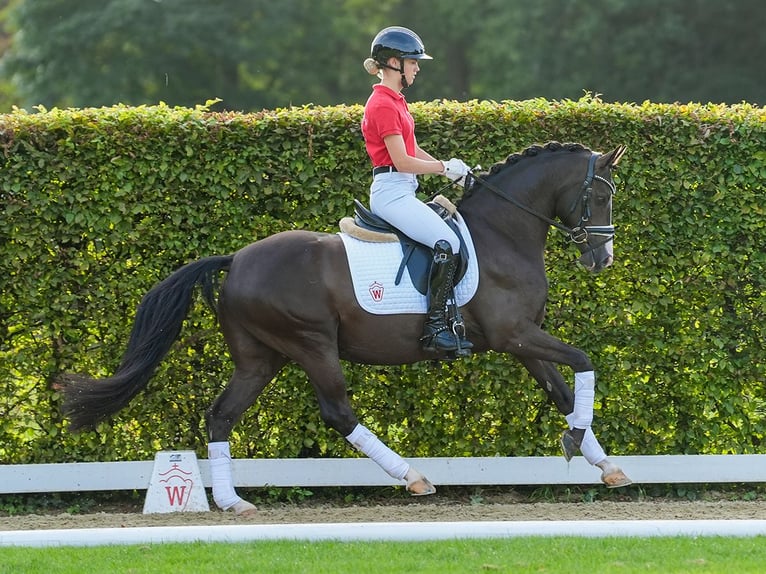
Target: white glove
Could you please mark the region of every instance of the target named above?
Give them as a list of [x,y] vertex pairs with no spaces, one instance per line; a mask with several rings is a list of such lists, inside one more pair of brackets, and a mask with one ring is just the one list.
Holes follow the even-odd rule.
[[455,158],[451,158],[450,160],[442,162],[445,168],[443,174],[451,180],[459,183],[463,183],[465,176],[469,174],[470,170],[469,166],[462,160]]

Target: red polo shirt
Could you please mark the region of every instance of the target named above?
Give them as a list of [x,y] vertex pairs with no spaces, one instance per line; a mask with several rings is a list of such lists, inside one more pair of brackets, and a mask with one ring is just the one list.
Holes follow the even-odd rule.
[[389,135],[396,134],[402,135],[407,155],[414,156],[416,143],[414,132],[415,124],[403,94],[396,92],[381,84],[373,85],[373,91],[366,103],[361,126],[367,152],[374,167],[394,165],[385,145],[384,138]]

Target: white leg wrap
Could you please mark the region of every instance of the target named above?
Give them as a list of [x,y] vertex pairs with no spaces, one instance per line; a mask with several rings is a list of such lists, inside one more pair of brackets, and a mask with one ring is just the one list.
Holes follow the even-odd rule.
[[375,462],[385,471],[395,479],[402,480],[408,472],[410,465],[388,447],[376,436],[360,423],[355,428],[349,435],[345,437],[355,448],[366,455]]
[[227,442],[212,442],[208,444],[208,454],[211,476],[213,498],[217,506],[223,510],[227,510],[242,500],[236,493],[233,484],[232,466],[229,443]]
[[595,395],[595,375],[593,371],[579,372],[575,374],[574,407],[572,425],[577,428],[586,429],[592,424],[593,416],[593,407]]
[[[586,430],[580,449],[583,456],[589,464],[596,465],[604,461],[608,457],[596,438],[591,428],[589,426]],[[574,412],[566,416],[566,419],[569,424],[570,430],[573,426]]]

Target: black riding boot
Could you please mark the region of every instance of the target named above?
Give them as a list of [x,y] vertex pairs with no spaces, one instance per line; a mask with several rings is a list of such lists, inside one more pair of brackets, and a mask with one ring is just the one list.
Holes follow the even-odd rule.
[[448,323],[447,316],[447,300],[453,289],[453,280],[457,265],[457,256],[452,253],[451,247],[447,241],[439,240],[434,247],[434,255],[429,284],[429,305],[421,339],[423,343],[423,349],[427,351],[457,351],[457,356],[465,356],[470,355],[470,349],[474,346],[469,341],[456,334]]

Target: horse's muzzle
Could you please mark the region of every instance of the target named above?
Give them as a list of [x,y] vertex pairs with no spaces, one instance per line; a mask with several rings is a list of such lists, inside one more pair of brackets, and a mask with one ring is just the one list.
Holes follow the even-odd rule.
[[610,238],[609,240],[594,247],[587,244],[581,245],[582,254],[578,261],[584,268],[593,273],[597,273],[612,265],[614,261],[613,250],[613,242]]

